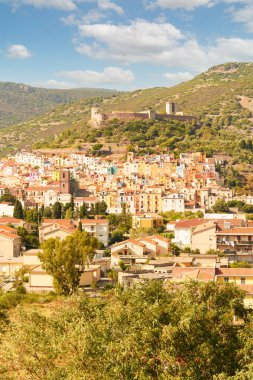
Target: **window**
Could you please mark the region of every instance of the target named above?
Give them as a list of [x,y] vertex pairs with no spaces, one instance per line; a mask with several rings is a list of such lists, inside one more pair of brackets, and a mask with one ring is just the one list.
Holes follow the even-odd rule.
[[241,278],[241,284],[245,284],[245,278]]
[[227,283],[229,282],[229,278],[228,277],[224,277],[224,282]]

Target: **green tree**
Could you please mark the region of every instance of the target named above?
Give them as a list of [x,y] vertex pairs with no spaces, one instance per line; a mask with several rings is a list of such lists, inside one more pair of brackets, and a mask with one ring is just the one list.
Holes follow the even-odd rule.
[[39,255],[43,268],[53,277],[55,290],[61,294],[71,294],[78,289],[81,272],[85,265],[91,261],[94,255],[98,242],[96,238],[92,237],[86,232],[77,231],[72,235],[67,237],[60,242],[59,238],[54,239],[52,238],[45,241],[42,246],[43,250]]
[[15,196],[11,195],[10,193],[6,193],[6,194],[1,195],[0,199],[0,203],[2,202],[6,202],[10,203],[15,204],[16,200],[17,200]]
[[25,228],[21,227],[18,227],[17,230],[22,242],[26,248],[27,249],[38,248],[39,246],[39,236],[38,229],[34,229],[31,234]]
[[83,231],[82,227],[82,223],[80,220],[78,223],[78,231],[82,232]]
[[95,207],[93,203],[92,202],[90,209],[90,215],[94,216],[95,214]]
[[80,207],[80,219],[84,219],[85,218],[89,215],[87,204],[83,203]]
[[[243,292],[233,284],[220,284],[191,281],[166,285],[157,281],[149,281],[124,291],[117,290],[111,291],[107,297],[91,298],[84,296],[65,298],[63,307],[53,312],[47,313],[33,310],[29,308],[27,312],[17,310],[10,327],[3,336],[3,340],[0,350],[0,375],[4,380],[37,379],[50,380],[54,379],[99,380],[119,379],[130,380],[226,380],[251,380],[252,368],[252,320],[243,303]],[[239,325],[234,324],[234,315],[241,318],[243,323]]]
[[71,208],[68,208],[65,212],[65,216],[64,214],[65,219],[72,219],[73,217],[73,212]]
[[99,203],[99,214],[103,214],[102,215],[106,213],[107,209],[107,205],[105,201],[103,201]]
[[131,229],[130,232],[130,238],[136,239],[141,237],[145,237],[153,235],[155,233],[155,229],[151,228],[137,227],[139,228]]
[[170,247],[172,255],[175,256],[179,256],[180,254],[180,249],[175,243],[171,243]]
[[230,264],[229,265],[230,268],[252,268],[252,265],[249,263],[245,261],[240,261],[238,262],[234,262]]
[[43,213],[43,217],[46,218],[50,218],[48,219],[52,218],[53,215],[52,210],[49,206],[48,206],[44,208]]
[[60,202],[55,202],[55,203],[52,207],[52,214],[54,215],[52,215],[54,219],[61,219],[62,215],[62,206]]
[[24,219],[23,207],[22,206],[21,202],[18,200],[16,200],[14,206],[13,217],[19,219]]
[[212,207],[215,213],[224,213],[229,212],[229,206],[228,208],[227,204],[224,199],[218,199],[213,206],[214,207]]

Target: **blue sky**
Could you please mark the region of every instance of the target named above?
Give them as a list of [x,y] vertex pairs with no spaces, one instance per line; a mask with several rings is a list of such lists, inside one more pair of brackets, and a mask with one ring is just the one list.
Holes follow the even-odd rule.
[[52,88],[98,87],[126,90],[159,86],[170,86],[189,79],[212,66],[229,61],[253,61],[253,0],[0,0],[0,80],[25,83],[36,86]]

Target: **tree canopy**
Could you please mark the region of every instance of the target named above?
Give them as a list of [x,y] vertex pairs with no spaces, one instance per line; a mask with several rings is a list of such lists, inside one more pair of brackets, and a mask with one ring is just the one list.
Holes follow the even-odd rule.
[[59,294],[71,294],[78,289],[81,271],[87,263],[91,262],[95,252],[98,242],[96,238],[92,237],[86,232],[76,231],[75,233],[67,237],[62,241],[58,238],[51,238],[45,241],[42,246],[43,252],[38,255],[42,263],[42,267],[53,277],[54,287]]
[[[111,379],[130,380],[228,380],[251,379],[252,369],[247,367],[253,361],[252,318],[243,305],[243,292],[233,284],[219,285],[215,283],[202,283],[194,281],[166,285],[155,281],[136,285],[134,288],[124,291],[116,290],[97,298],[90,298],[83,295],[67,298],[62,307],[48,313],[30,310],[20,311],[3,337],[0,349],[0,379],[9,380],[26,379],[63,380],[107,380]],[[234,324],[234,315],[239,317],[243,323],[239,325]]]

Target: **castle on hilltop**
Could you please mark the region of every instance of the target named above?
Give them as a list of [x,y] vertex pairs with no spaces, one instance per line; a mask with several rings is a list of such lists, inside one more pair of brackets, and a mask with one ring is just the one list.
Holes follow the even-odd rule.
[[181,112],[176,112],[176,103],[172,102],[166,102],[166,114],[157,114],[154,110],[150,109],[146,111],[134,112],[117,111],[113,111],[107,114],[101,113],[99,108],[93,107],[91,110],[91,118],[90,122],[93,126],[97,127],[113,119],[117,119],[122,121],[143,120],[151,119],[156,120],[161,120],[172,119],[181,121],[190,122],[198,119],[194,116],[185,115]]

